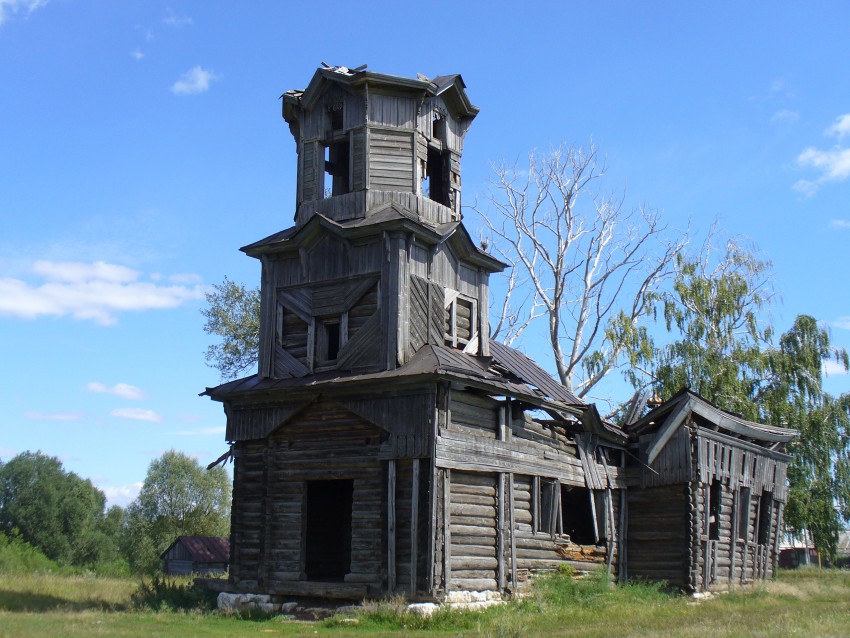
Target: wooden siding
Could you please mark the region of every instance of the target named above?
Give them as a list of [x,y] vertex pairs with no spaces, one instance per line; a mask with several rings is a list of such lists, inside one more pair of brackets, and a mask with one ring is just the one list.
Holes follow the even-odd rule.
[[408,300],[409,306],[407,319],[408,327],[409,351],[411,355],[427,343],[441,345],[444,340],[444,304],[445,292],[442,287],[413,274],[410,278],[408,293]]
[[[309,323],[303,320],[290,309],[282,306],[282,338],[279,345],[306,366],[310,365],[308,357],[308,345]],[[278,375],[282,371],[278,369]]]
[[405,131],[373,128],[369,135],[368,167],[369,175],[369,188],[379,190],[414,191],[413,176],[413,138],[411,133]]
[[[690,480],[692,471],[691,439],[689,431],[685,428],[680,428],[667,443],[650,467],[642,466],[640,475],[641,487],[649,487],[665,485],[681,484]],[[640,438],[641,458],[646,458],[646,452],[655,436],[645,436]]]
[[722,437],[701,429],[697,438],[697,453],[698,475],[701,480],[708,481],[714,478],[732,484],[751,488],[754,494],[766,491],[772,492],[776,500],[785,501],[787,497],[787,461],[771,458],[765,451],[761,451],[743,442],[738,442],[728,437]]
[[390,126],[410,129],[414,128],[416,120],[417,100],[413,98],[393,95],[370,92],[368,104],[368,117],[369,123],[375,123],[385,126]]
[[458,121],[447,107],[442,97],[436,96],[427,99],[420,110],[417,127],[425,139],[430,142],[435,142],[432,135],[432,124],[435,113],[450,114],[446,121],[446,131],[445,148],[459,154],[462,152],[463,138],[466,132],[467,124]]
[[[352,192],[361,191],[366,188],[366,137],[364,128],[355,129],[351,134],[351,144],[350,183]],[[356,212],[356,207],[348,207],[353,208]]]
[[300,163],[301,189],[301,194],[300,201],[305,201],[321,199],[322,195],[324,169],[322,155],[322,145],[315,141],[309,141],[302,144],[299,156]]

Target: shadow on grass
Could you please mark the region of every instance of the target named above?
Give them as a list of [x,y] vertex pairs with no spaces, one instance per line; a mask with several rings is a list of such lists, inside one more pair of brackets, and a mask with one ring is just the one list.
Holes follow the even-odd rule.
[[74,601],[51,595],[26,592],[5,591],[0,594],[0,610],[12,612],[44,612],[57,610],[68,611],[100,610],[105,611],[126,611],[130,607],[126,604],[110,602],[103,600],[93,599],[81,601]]

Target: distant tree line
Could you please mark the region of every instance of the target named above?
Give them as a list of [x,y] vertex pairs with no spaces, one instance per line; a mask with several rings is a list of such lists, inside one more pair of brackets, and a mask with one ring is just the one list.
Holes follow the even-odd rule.
[[0,545],[8,547],[11,541],[27,544],[58,565],[116,574],[155,572],[160,566],[159,555],[180,535],[228,536],[229,532],[230,480],[224,468],[203,469],[194,458],[171,450],[151,463],[139,495],[126,509],[113,505],[107,509],[105,495],[92,482],[64,469],[60,460],[42,453],[26,451],[5,462],[0,462]]

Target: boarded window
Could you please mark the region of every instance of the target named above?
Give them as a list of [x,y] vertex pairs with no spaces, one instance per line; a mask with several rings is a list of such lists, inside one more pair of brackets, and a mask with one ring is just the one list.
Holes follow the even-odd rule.
[[463,347],[473,340],[477,329],[475,307],[475,301],[470,299],[457,296],[445,306],[445,343],[454,347]]

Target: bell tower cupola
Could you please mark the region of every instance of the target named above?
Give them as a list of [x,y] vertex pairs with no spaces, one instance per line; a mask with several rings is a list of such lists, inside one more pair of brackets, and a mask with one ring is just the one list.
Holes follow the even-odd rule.
[[315,74],[306,89],[287,91],[283,96],[283,115],[295,139],[298,156],[298,171],[295,226],[301,226],[317,213],[335,221],[366,218],[389,202],[396,202],[415,214],[422,223],[433,225],[460,220],[461,202],[461,159],[464,137],[479,109],[470,103],[461,75],[406,78],[367,71],[365,65],[354,69],[324,65]]

